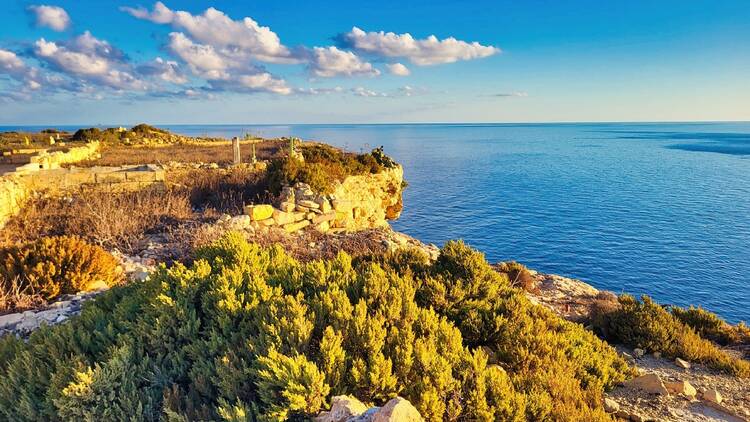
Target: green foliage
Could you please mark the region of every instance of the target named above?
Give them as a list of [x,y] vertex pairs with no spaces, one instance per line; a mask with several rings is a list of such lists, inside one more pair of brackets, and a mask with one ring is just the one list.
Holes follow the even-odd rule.
[[85,128],[79,129],[72,135],[72,140],[77,141],[96,141],[101,139],[102,135],[102,131],[99,128],[93,127],[91,128]]
[[102,282],[110,286],[121,280],[121,271],[115,258],[99,246],[91,245],[80,238],[73,236],[60,236],[43,238],[27,245],[6,247],[0,250],[0,287],[6,289],[12,280],[17,280],[27,293],[41,294],[47,300],[55,298],[59,295],[88,290]]
[[742,344],[746,344],[750,343],[750,330],[744,323],[740,323],[736,326],[732,326],[715,314],[701,308],[692,306],[688,309],[677,307],[670,307],[670,312],[680,321],[693,329],[702,337],[715,342],[721,345]]
[[160,134],[167,134],[168,132],[164,130],[155,127],[144,123],[141,123],[131,128],[131,132],[141,135],[148,135],[153,133]]
[[197,260],[189,268],[179,263],[169,269],[162,267],[145,282],[116,287],[86,305],[81,315],[66,324],[36,331],[26,343],[11,337],[0,340],[0,420],[212,420],[243,421],[308,419],[327,407],[332,394],[351,394],[368,403],[381,404],[398,394],[410,400],[427,420],[610,420],[600,406],[602,391],[625,379],[632,372],[614,350],[582,328],[530,303],[519,289],[511,287],[507,277],[492,270],[481,254],[457,242],[449,242],[434,265],[419,254],[403,253],[357,262],[342,252],[333,260],[298,263],[278,247],[262,248],[231,234],[212,245],[196,251]]
[[304,156],[304,162],[288,155],[271,161],[267,171],[268,184],[271,192],[278,195],[283,185],[292,185],[298,182],[307,183],[317,192],[326,194],[331,192],[335,183],[342,181],[349,175],[374,174],[395,166],[395,162],[384,154],[381,148],[367,154],[357,154],[347,153],[330,146],[319,144],[294,147]]
[[[645,295],[639,300],[629,295],[620,295],[618,307],[608,307],[593,318],[596,328],[613,341],[654,352],[658,351],[670,358],[681,358],[705,364],[711,367],[743,378],[750,377],[750,362],[736,358],[719,349],[714,343],[704,338],[689,325],[684,323],[677,317]],[[699,312],[689,312],[691,316]],[[701,318],[705,321],[705,314]]]

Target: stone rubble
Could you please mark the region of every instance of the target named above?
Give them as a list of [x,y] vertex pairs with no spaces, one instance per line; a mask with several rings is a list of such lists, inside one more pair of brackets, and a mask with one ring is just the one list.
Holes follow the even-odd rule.
[[381,407],[373,407],[369,408],[353,396],[334,396],[331,401],[331,410],[322,412],[312,420],[316,422],[422,422],[423,419],[418,411],[410,402],[403,398],[399,397],[393,398]]

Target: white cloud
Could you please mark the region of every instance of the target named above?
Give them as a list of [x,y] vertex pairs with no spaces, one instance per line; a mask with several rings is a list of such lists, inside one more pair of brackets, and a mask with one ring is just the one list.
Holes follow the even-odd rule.
[[416,39],[408,33],[402,34],[379,32],[366,32],[354,26],[351,31],[340,36],[348,46],[356,50],[386,57],[404,57],[417,65],[431,65],[455,62],[461,60],[469,60],[486,57],[499,53],[500,49],[493,46],[485,46],[475,42],[468,43],[451,37],[441,40],[432,35],[424,39]]
[[24,76],[28,71],[28,69],[24,62],[13,52],[8,50],[0,49],[0,73],[5,73],[15,78]]
[[391,74],[398,76],[406,76],[410,75],[410,70],[404,65],[400,63],[393,63],[395,64],[390,64],[386,65],[386,66]]
[[171,23],[174,18],[174,13],[161,2],[156,2],[152,12],[149,12],[146,8],[140,7],[135,8],[124,6],[119,9],[139,19],[148,20],[155,23],[162,24],[166,24]]
[[137,68],[138,73],[145,76],[155,76],[163,81],[175,84],[184,84],[188,82],[188,78],[182,73],[177,62],[164,60],[160,57],[158,57],[150,62],[139,65]]
[[70,17],[64,9],[56,6],[42,5],[33,5],[28,8],[29,12],[33,13],[36,25],[40,27],[47,27],[56,31],[63,31],[69,27],[71,23]]
[[517,92],[513,92],[503,93],[494,94],[491,96],[498,97],[528,97],[528,93],[521,91],[515,91]]
[[46,62],[62,73],[74,78],[81,78],[94,83],[120,90],[143,90],[147,88],[147,84],[132,74],[127,65],[120,61],[119,54],[112,49],[106,41],[99,40],[86,33],[68,43],[60,44],[40,38],[34,45],[34,54],[38,59]]
[[390,96],[387,93],[374,91],[363,87],[356,87],[351,89],[351,91],[355,96],[366,97],[386,97]]
[[311,73],[316,76],[323,77],[346,76],[377,76],[381,73],[369,63],[361,60],[357,55],[352,52],[341,50],[332,46],[330,47],[314,47],[311,53],[310,66]]
[[230,67],[230,59],[217,52],[213,46],[195,43],[183,33],[173,32],[170,36],[168,47],[173,54],[183,60],[191,69],[196,75],[212,79],[219,79],[225,74],[223,71]]
[[212,7],[207,9],[200,15],[194,15],[185,11],[173,11],[160,2],[156,2],[152,13],[142,8],[123,7],[122,10],[137,18],[147,20],[161,24],[170,24],[173,28],[183,31],[193,39],[203,44],[209,45],[217,49],[224,49],[246,55],[250,55],[259,61],[278,63],[294,63],[299,61],[287,47],[281,44],[279,37],[268,27],[260,26],[256,21],[249,17],[235,21],[222,12]]

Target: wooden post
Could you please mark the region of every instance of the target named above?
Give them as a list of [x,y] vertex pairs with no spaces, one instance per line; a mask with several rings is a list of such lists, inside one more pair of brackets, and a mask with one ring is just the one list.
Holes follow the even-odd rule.
[[240,164],[241,162],[240,146],[240,142],[239,137],[235,137],[232,139],[233,155],[233,163],[236,165]]

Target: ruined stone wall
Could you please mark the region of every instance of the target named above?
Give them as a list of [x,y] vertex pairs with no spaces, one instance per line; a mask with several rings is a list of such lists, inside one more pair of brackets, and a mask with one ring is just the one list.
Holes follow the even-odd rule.
[[24,203],[33,192],[43,191],[49,194],[59,194],[73,192],[85,188],[100,189],[109,192],[115,192],[134,191],[150,187],[164,188],[165,172],[161,167],[152,165],[143,165],[139,166],[103,167],[61,169],[25,171],[19,171],[0,177],[0,228],[4,225],[9,219],[20,211]]
[[280,227],[290,233],[309,227],[321,232],[354,231],[389,226],[387,221],[399,218],[402,206],[403,172],[401,165],[377,174],[350,176],[336,186],[332,195],[322,195],[314,192],[307,184],[299,183],[293,187],[284,188],[275,207],[265,204],[247,206],[245,211],[257,228],[268,227]]

